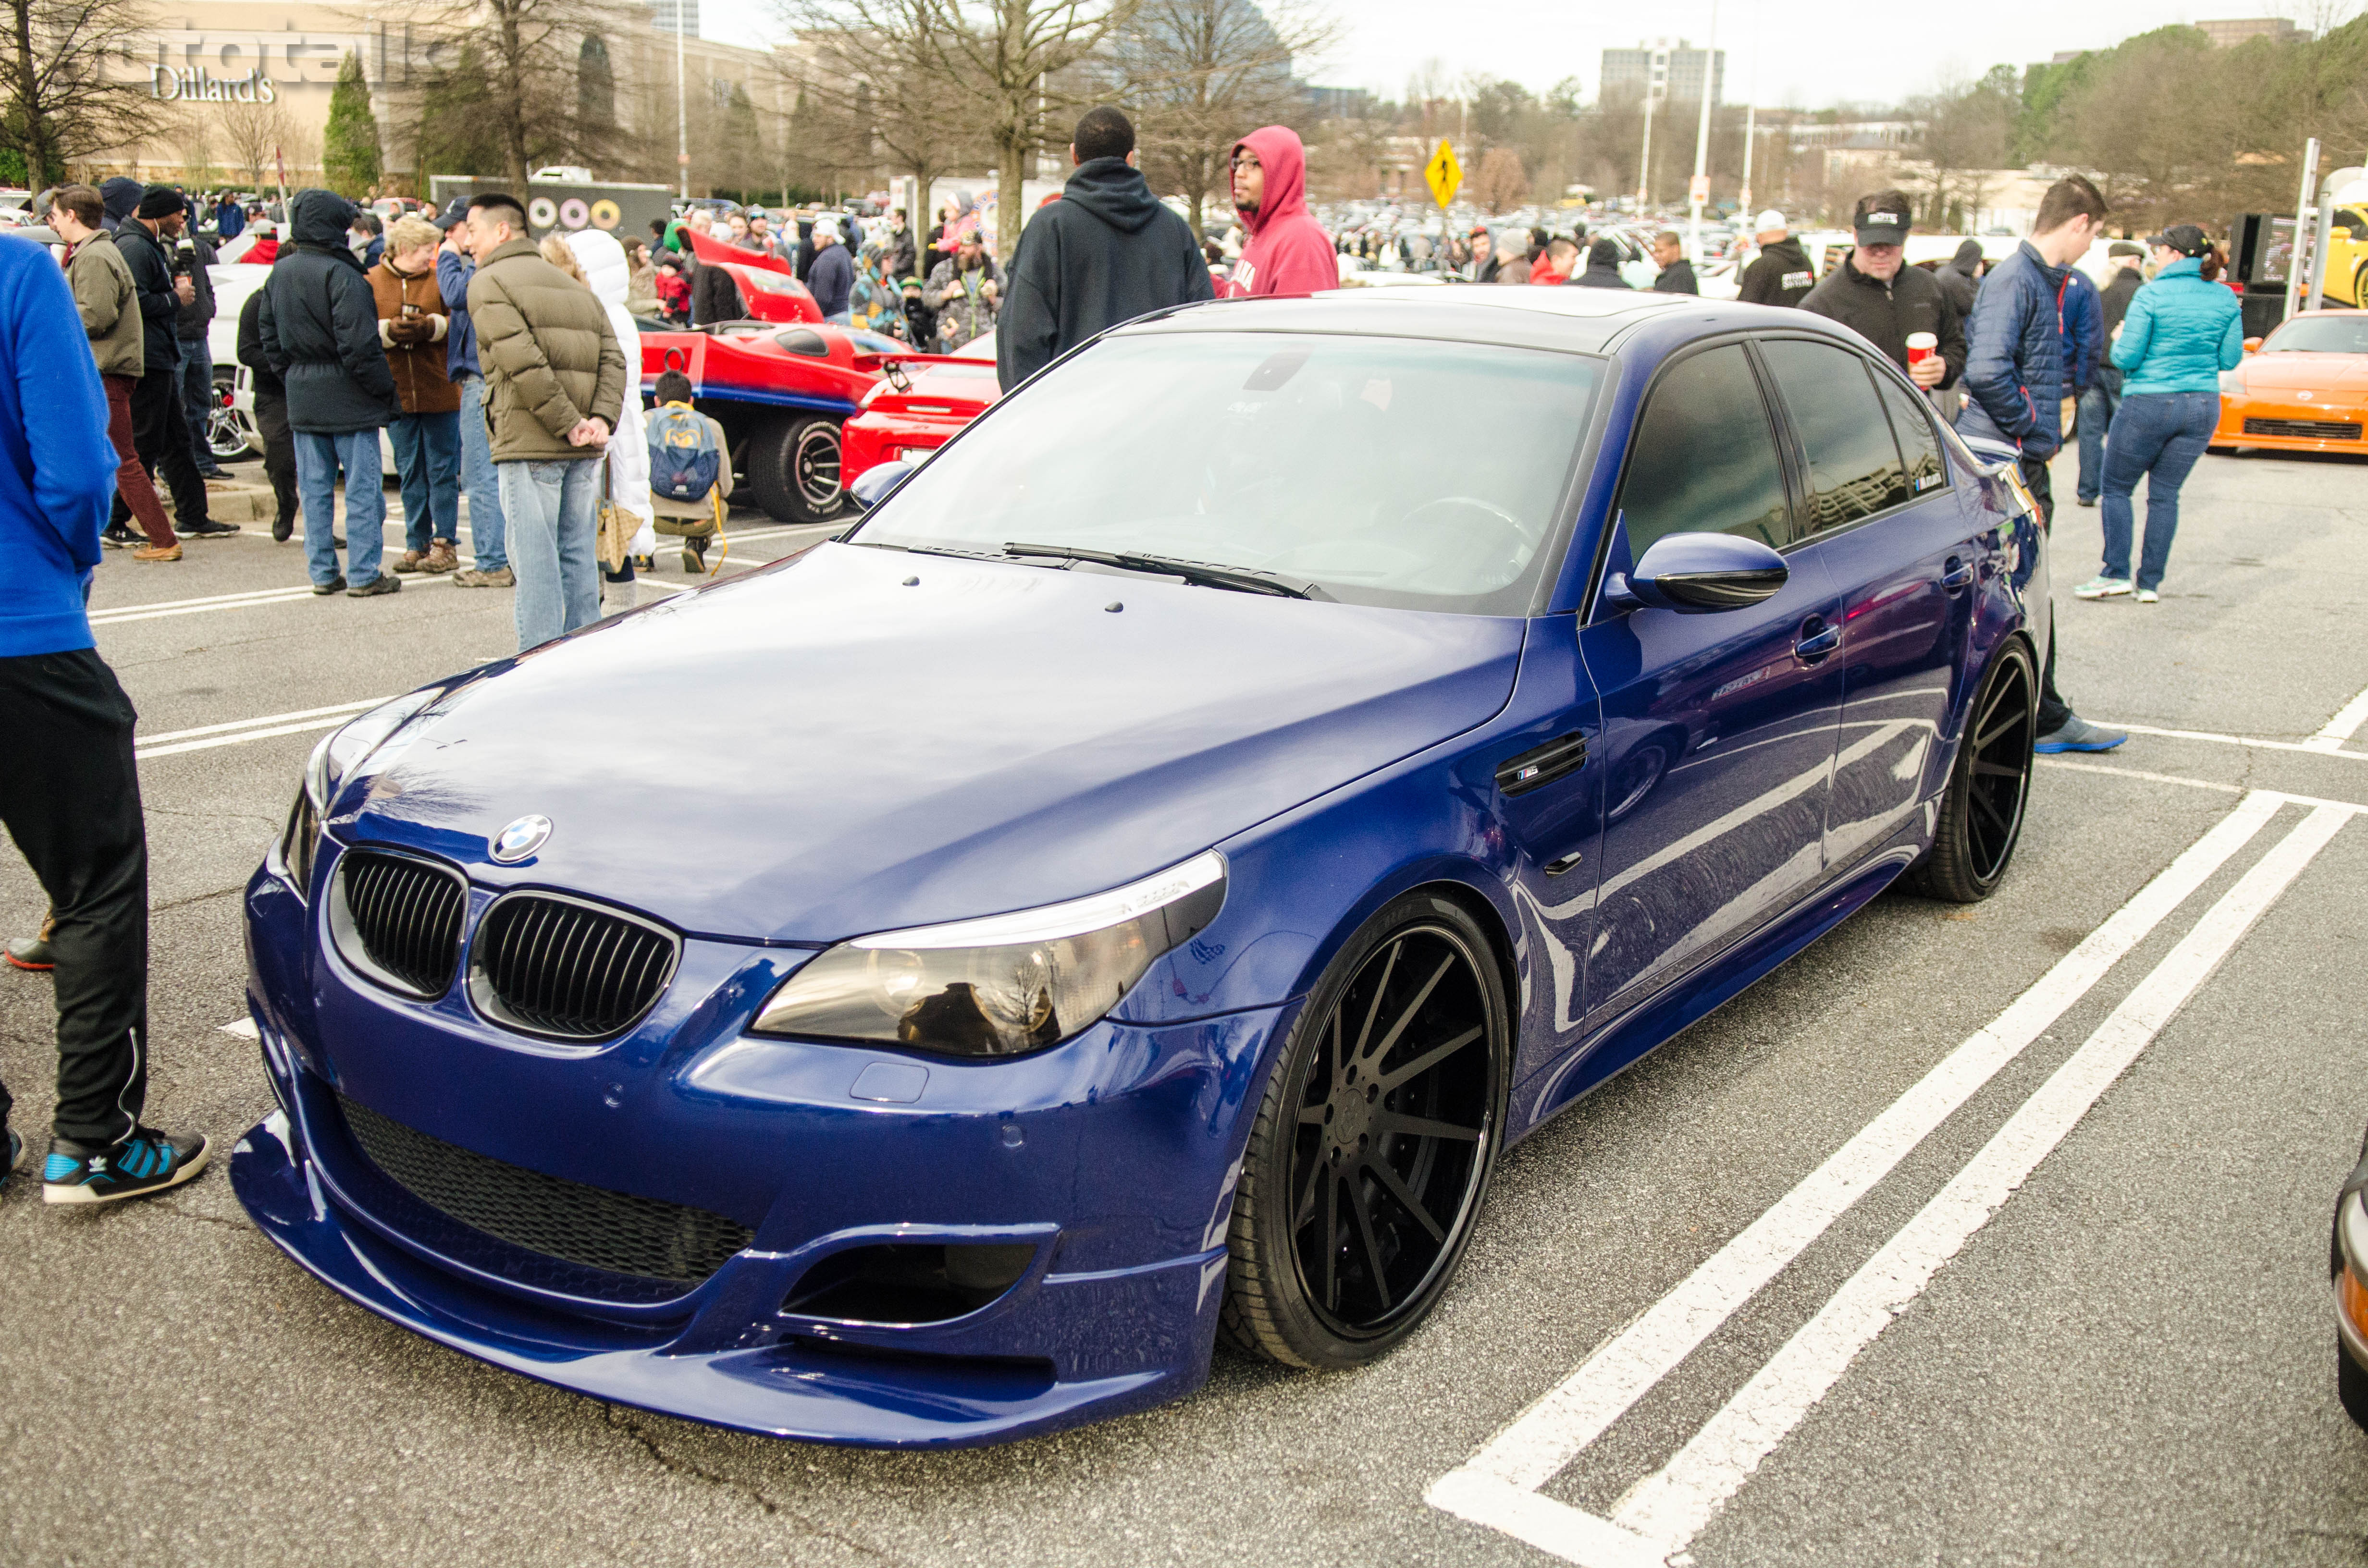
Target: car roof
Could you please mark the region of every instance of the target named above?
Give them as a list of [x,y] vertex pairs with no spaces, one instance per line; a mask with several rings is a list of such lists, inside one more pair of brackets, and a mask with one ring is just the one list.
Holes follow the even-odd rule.
[[1571,287],[1469,285],[1429,290],[1340,290],[1304,296],[1206,301],[1118,328],[1126,334],[1187,331],[1292,331],[1446,338],[1591,353],[1611,353],[1622,338],[1641,326],[1693,320],[1705,331],[1804,324],[1803,312],[1671,294]]

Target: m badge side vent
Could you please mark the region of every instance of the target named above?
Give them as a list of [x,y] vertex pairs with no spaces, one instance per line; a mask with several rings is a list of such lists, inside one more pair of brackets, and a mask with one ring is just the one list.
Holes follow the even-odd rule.
[[1507,760],[1497,767],[1494,779],[1502,793],[1511,798],[1540,788],[1581,768],[1588,756],[1584,735],[1573,732]]

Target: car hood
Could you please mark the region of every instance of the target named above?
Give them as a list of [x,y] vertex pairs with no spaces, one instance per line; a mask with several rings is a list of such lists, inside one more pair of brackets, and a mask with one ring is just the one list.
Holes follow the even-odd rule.
[[2304,391],[2349,396],[2368,392],[2368,355],[2263,351],[2247,358],[2240,367],[2246,391],[2254,393]]
[[[484,885],[562,887],[641,909],[691,933],[804,943],[1030,907],[1111,888],[1174,863],[1333,787],[1483,722],[1508,699],[1526,623],[1240,594],[1154,580],[827,543],[789,562],[610,621],[461,682],[359,770],[332,812],[339,838],[407,846],[458,859]],[[489,861],[490,838],[529,813],[553,824],[541,851],[516,867]],[[357,812],[352,783],[373,779]]]

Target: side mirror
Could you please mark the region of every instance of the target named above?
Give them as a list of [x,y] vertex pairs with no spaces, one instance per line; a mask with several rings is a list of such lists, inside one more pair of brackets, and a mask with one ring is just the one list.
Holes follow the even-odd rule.
[[848,487],[848,495],[861,510],[872,510],[917,470],[918,464],[908,460],[900,460],[875,465],[855,479]]
[[1780,592],[1789,579],[1789,568],[1781,555],[1764,542],[1726,534],[1682,533],[1665,536],[1649,547],[1633,573],[1622,578],[1616,574],[1606,582],[1605,594],[1609,602],[1693,613],[1734,610],[1763,601]]
[[2262,345],[2263,338],[2257,336],[2248,336],[2243,340],[2243,352],[2248,355],[2257,352]]

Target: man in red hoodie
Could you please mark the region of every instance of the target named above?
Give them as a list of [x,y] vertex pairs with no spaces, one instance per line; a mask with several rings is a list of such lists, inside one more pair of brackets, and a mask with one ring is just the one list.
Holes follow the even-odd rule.
[[1311,214],[1304,200],[1305,154],[1299,136],[1287,127],[1270,126],[1251,132],[1233,146],[1231,160],[1234,201],[1250,236],[1225,290],[1227,297],[1302,294],[1338,287],[1338,265],[1332,241]]

